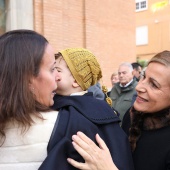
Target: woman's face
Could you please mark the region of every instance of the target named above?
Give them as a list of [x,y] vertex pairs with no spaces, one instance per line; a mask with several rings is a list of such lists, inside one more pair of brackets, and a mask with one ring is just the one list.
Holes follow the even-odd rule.
[[57,87],[57,82],[59,78],[58,72],[57,71],[55,67],[55,61],[54,52],[51,46],[48,44],[45,50],[45,51],[40,68],[38,76],[33,78],[31,82],[31,90],[36,97],[36,100],[42,104],[46,106],[50,106],[54,104],[53,98],[55,94],[55,91]]
[[136,85],[137,96],[136,100],[134,104],[135,109],[142,112],[146,112],[150,113],[159,111],[163,109],[168,108],[170,107],[170,77],[169,79],[170,71],[170,67],[167,67],[162,64],[155,62],[153,62],[149,64],[144,74],[144,75],[138,83],[137,87]]

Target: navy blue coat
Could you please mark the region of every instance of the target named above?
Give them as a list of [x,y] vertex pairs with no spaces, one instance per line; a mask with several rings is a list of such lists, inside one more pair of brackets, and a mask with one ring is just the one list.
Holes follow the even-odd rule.
[[72,158],[78,161],[84,162],[84,160],[73,147],[72,142],[72,135],[77,133],[77,131],[81,131],[84,133],[94,141],[96,133],[98,133],[106,143],[111,153],[113,159],[115,163],[119,170],[133,170],[133,165],[130,147],[127,137],[124,132],[119,125],[120,120],[116,115],[114,110],[104,101],[93,98],[92,93],[87,93],[86,95],[80,96],[55,96],[54,99],[55,103],[52,109],[59,110],[59,114],[56,123],[55,129],[52,134],[47,150],[48,150],[48,155],[42,164],[39,170],[75,170],[76,168],[72,167],[67,161],[68,157]]

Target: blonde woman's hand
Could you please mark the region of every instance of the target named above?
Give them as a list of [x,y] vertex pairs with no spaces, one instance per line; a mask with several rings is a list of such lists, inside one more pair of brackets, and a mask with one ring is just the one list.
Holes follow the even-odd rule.
[[99,147],[89,138],[83,133],[82,132],[78,132],[77,134],[72,136],[73,144],[74,147],[80,155],[84,158],[85,162],[85,163],[78,162],[70,158],[67,159],[68,162],[73,166],[79,169],[84,170],[118,170],[118,169],[113,162],[112,158],[110,154],[109,150],[104,142],[97,133],[96,138],[97,143],[98,141]]

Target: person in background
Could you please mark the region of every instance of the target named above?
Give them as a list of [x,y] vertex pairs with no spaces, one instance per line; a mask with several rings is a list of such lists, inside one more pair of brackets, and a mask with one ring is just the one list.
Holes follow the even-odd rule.
[[47,146],[58,115],[58,111],[53,111],[48,108],[54,104],[53,98],[57,87],[57,82],[59,78],[59,75],[55,67],[56,62],[55,60],[53,48],[43,36],[31,30],[13,30],[15,31],[10,31],[0,36],[0,103],[0,170],[37,170],[47,155]]
[[[135,62],[133,64],[132,62],[133,72],[134,78],[135,78],[137,82],[141,79],[140,78],[142,71],[142,67],[139,63]],[[136,100],[137,94],[138,93],[135,93],[132,98],[132,106],[134,102]]]
[[118,111],[120,115],[120,119],[122,120],[124,115],[129,108],[131,107],[132,103],[132,98],[136,91],[135,88],[137,84],[137,82],[133,77],[133,69],[131,64],[129,63],[123,63],[119,66],[118,71],[119,82],[115,84],[113,88],[112,88],[110,93],[110,97],[112,100],[112,107]]
[[[53,136],[55,136],[51,142],[51,146],[48,147],[48,159],[43,162],[42,167],[45,170],[49,169],[52,170],[56,168],[65,170],[70,169],[70,165],[67,161],[68,156],[78,161],[84,161],[80,156],[72,147],[71,138],[73,134],[80,130],[84,133],[94,141],[96,141],[94,137],[96,133],[99,133],[110,149],[111,155],[114,160],[117,167],[122,170],[133,170],[133,163],[130,150],[129,143],[127,137],[119,125],[120,119],[116,116],[115,112],[105,101],[94,98],[92,93],[88,92],[87,89],[91,86],[95,84],[102,78],[102,72],[99,64],[95,57],[89,50],[82,48],[68,48],[61,51],[56,55],[56,67],[59,74],[61,78],[57,83],[58,86],[56,92],[57,93],[54,97],[54,104],[52,108],[55,110],[59,110],[59,121]],[[52,160],[56,160],[55,162]]]
[[132,64],[131,62],[133,69],[133,74],[137,81],[139,81],[142,70],[142,66],[138,63],[137,62],[133,62]]
[[108,90],[107,95],[110,96],[111,89],[112,89],[117,82],[119,82],[118,73],[119,72],[114,72],[111,76],[111,80],[112,88]]
[[113,88],[115,84],[119,82],[118,72],[114,72],[111,76],[111,82]]
[[[129,134],[129,140],[131,144],[131,148],[133,153],[133,157],[135,168],[135,170],[169,170],[170,168],[170,106],[170,81],[169,77],[170,71],[170,51],[162,51],[154,56],[149,62],[147,67],[142,76],[136,88],[137,94],[138,95],[134,104],[130,110],[130,119]],[[115,165],[111,163],[112,159],[111,159],[109,154],[108,149],[102,142],[100,138],[97,139],[99,146],[95,146],[93,142],[86,139],[87,137],[83,135],[80,132],[73,136],[73,145],[85,159],[85,163],[76,162],[72,159],[68,159],[69,163],[70,163],[77,167],[83,167],[80,169],[85,169],[84,166],[90,166],[92,170],[115,170]],[[105,155],[106,159],[102,156],[98,155]],[[113,168],[109,169],[108,166]]]
[[97,82],[95,85],[91,86],[87,89],[88,92],[92,92],[94,97],[97,99],[102,100],[106,99],[105,98],[105,95],[102,90],[101,87],[100,82]]

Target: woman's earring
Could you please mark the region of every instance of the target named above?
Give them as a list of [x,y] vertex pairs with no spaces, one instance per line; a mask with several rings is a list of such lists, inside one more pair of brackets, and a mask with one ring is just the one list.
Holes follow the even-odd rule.
[[34,95],[34,87],[32,87],[31,90]]

